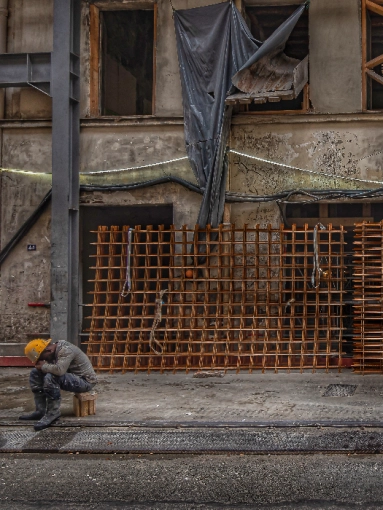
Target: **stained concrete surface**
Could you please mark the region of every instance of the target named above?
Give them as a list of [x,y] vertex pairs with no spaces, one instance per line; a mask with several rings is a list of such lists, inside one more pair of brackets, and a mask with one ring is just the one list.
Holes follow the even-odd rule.
[[124,508],[168,510],[233,508],[240,509],[277,509],[281,510],[300,509],[370,509],[383,508],[383,490],[382,483],[383,463],[380,456],[220,456],[140,456],[25,455],[0,455],[0,499],[4,508],[12,510],[22,508],[116,509]]
[[227,427],[223,428],[207,427],[184,428],[167,426],[160,428],[144,427],[117,427],[113,426],[93,427],[51,427],[44,431],[35,433],[31,425],[20,427],[0,427],[0,453],[51,453],[74,454],[104,453],[109,455],[120,454],[242,454],[291,454],[318,453],[379,454],[383,453],[383,428],[363,428],[357,427],[340,430],[332,427],[293,427],[287,428],[271,427],[260,430],[255,427],[251,428]]
[[[359,0],[338,0],[334,2],[330,0],[311,0],[309,12],[310,56],[310,97],[315,112],[328,113],[335,112],[340,113],[362,111],[362,82],[360,69],[362,61],[361,28],[361,12]],[[342,35],[340,36],[340,26]]]
[[[383,376],[377,375],[360,376],[346,369],[341,374],[335,370],[327,374],[323,372],[311,373],[242,373],[228,372],[222,377],[194,378],[192,373],[133,373],[99,374],[97,409],[96,415],[81,420],[73,416],[72,395],[63,391],[62,422],[69,424],[81,421],[87,424],[102,422],[180,422],[189,423],[206,422],[241,423],[273,421],[287,421],[304,422],[308,420],[325,421],[383,421]],[[20,414],[33,408],[33,398],[28,385],[29,370],[25,368],[0,368],[0,422],[13,422]],[[347,397],[323,397],[328,384],[348,384],[357,385],[354,395]]]
[[[313,509],[334,510],[358,509],[373,510],[383,508],[383,459],[381,455],[329,454],[262,455],[250,454],[131,454],[105,453],[101,455],[76,453],[74,449],[68,453],[0,453],[0,508],[15,510],[54,508],[58,510],[128,509],[187,510],[242,509],[309,510]],[[139,432],[147,420],[160,425],[166,420],[181,421],[191,425],[204,419],[212,424],[226,421],[228,432],[233,419],[239,424],[270,419],[281,422],[288,420],[322,419],[344,421],[381,419],[381,399],[383,395],[383,379],[380,375],[362,377],[347,370],[343,373],[267,374],[227,374],[222,377],[198,379],[189,374],[101,374],[98,389],[97,416],[78,419],[72,416],[71,394],[64,397],[62,425],[36,434],[30,425],[15,421],[18,415],[32,407],[32,400],[28,388],[28,370],[2,368],[0,372],[0,405],[1,431],[20,431],[21,436],[29,431],[33,442],[44,434],[55,434],[62,438],[65,432],[75,439],[79,429],[70,425],[96,425],[98,420],[104,422],[102,427],[79,428],[85,434],[115,431],[111,424],[117,420],[128,423],[135,420]],[[357,384],[355,395],[348,397],[322,397],[329,384]],[[280,429],[284,434],[299,435],[321,434],[321,429],[299,427],[294,430]],[[360,433],[377,433],[370,428],[358,428]],[[348,433],[345,429],[333,429],[335,434]],[[277,433],[271,430],[269,440]]]
[[[97,508],[105,510],[183,510],[213,510],[222,509],[245,510],[253,509],[278,510],[354,510],[363,508],[363,510],[377,510],[383,507],[379,504],[367,505],[363,503],[359,505],[341,504],[334,504],[325,502],[303,503],[296,503],[279,505],[238,505],[206,504],[194,504],[178,502],[174,504],[170,503],[154,503],[154,502],[139,504],[122,502],[120,503],[106,501],[98,502],[97,507],[92,503],[73,503],[69,502],[55,503],[55,510],[93,510]],[[37,509],[42,510],[46,509],[51,510],[51,502],[29,502],[25,503],[18,501],[12,501],[10,507],[8,502],[0,503],[0,508],[16,510],[32,510]]]

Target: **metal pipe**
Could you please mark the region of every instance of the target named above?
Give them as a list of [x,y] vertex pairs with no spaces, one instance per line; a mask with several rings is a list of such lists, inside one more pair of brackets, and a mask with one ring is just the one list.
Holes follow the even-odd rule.
[[[0,54],[6,53],[7,49],[7,34],[8,12],[8,0],[0,0]],[[5,94],[4,90],[0,90],[0,119],[4,119],[5,107]]]

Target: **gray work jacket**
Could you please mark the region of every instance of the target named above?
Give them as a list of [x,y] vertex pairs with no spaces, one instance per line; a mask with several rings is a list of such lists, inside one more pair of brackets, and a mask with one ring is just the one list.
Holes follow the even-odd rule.
[[44,363],[41,368],[42,372],[47,373],[51,373],[54,375],[61,376],[68,372],[83,378],[91,384],[97,384],[97,377],[88,357],[76,346],[66,341],[62,340],[57,342],[56,352],[55,350],[56,361],[53,363]]

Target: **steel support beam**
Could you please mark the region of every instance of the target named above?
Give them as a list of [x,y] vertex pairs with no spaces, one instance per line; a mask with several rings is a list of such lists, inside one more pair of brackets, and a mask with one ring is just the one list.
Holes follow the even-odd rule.
[[53,53],[0,54],[0,88],[30,86],[52,96],[52,172],[51,297],[51,336],[54,341],[64,339],[79,345],[79,152],[80,118],[79,104],[80,96],[80,44],[81,0],[54,0],[54,34]]
[[19,54],[0,54],[0,88],[13,87],[22,87],[31,86],[38,89],[46,94],[50,95],[51,67],[51,53],[21,53]]
[[81,0],[54,0],[54,38],[52,58],[52,74],[51,90],[53,99],[52,130],[52,218],[51,285],[51,335],[54,342],[62,338],[78,345],[79,341],[79,190],[79,139],[80,123],[79,100],[79,69]]

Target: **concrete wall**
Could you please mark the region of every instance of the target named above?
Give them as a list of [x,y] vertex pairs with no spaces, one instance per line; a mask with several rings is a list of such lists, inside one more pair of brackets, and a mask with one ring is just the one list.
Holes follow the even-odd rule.
[[[50,210],[46,210],[30,231],[19,243],[1,267],[0,288],[0,339],[4,342],[26,342],[28,334],[34,335],[49,332],[49,310],[42,308],[28,308],[28,302],[50,302]],[[38,173],[51,171],[51,143],[50,128],[20,128],[3,129],[2,144],[2,167],[31,170],[36,174],[10,173],[2,174],[1,199],[1,248],[5,245],[37,207],[51,186],[51,176]],[[27,252],[27,244],[36,244],[36,251]]]
[[[345,113],[361,111],[361,41],[360,0],[311,0],[309,19],[310,53],[310,96],[314,110],[318,113]],[[156,92],[155,115],[164,117],[182,116],[181,88],[171,7],[168,0],[159,0],[158,7],[156,53]],[[53,43],[53,0],[10,0],[8,24],[8,52],[37,51],[51,51]],[[51,99],[32,89],[12,89],[7,91],[6,112],[7,118],[47,118],[51,116]],[[84,1],[82,11],[81,64],[82,86],[81,99],[82,117],[89,116],[89,5]],[[199,6],[210,3],[205,0],[176,0],[176,8],[181,9]],[[275,0],[275,4],[293,3],[283,0]],[[263,3],[259,0],[250,3]]]
[[[377,185],[352,181],[346,177],[382,181],[383,167],[381,152],[383,137],[381,130],[382,117],[368,116],[350,116],[345,117],[329,116],[301,116],[293,118],[264,118],[255,126],[247,116],[239,116],[234,120],[230,145],[235,150],[274,162],[279,162],[305,170],[317,172],[317,174],[282,168],[275,165],[231,154],[230,191],[247,192],[262,195],[274,194],[281,191],[299,189],[368,189]],[[238,224],[244,223],[277,224],[281,221],[279,210],[275,203],[257,205],[239,204],[232,205],[232,221]]]
[[[183,116],[181,90],[181,86],[175,36],[174,25],[170,3],[168,0],[159,0],[158,5],[157,46],[156,69],[156,101],[155,114],[159,116]],[[220,3],[220,0],[176,0],[173,3],[175,9],[186,9],[211,4]]]
[[[138,125],[133,122],[105,123],[90,122],[84,123],[81,132],[81,172],[132,167],[158,163],[172,159],[186,156],[183,131],[183,122],[171,122],[163,123],[149,120]],[[195,180],[189,164],[186,159],[182,164],[173,165],[166,170],[170,172],[175,172],[179,175],[189,180]],[[137,180],[144,180],[149,176],[154,176],[158,170],[155,168],[143,169],[133,174]],[[112,179],[119,180],[126,175],[123,173],[118,175],[113,174]],[[103,175],[103,179],[111,177]]]
[[[49,333],[49,309],[28,307],[29,302],[50,302],[50,209],[37,222],[28,234],[21,240],[1,267],[0,286],[0,341],[18,343],[28,341],[28,335],[34,336]],[[2,175],[1,198],[1,248],[7,243],[18,229],[36,208],[51,185],[51,130],[49,126],[36,128],[32,122],[28,129],[21,123],[13,123],[14,127],[2,128],[2,167],[36,172],[27,174],[10,172]],[[154,163],[185,156],[182,121],[168,122],[166,126],[155,121],[149,121],[140,126],[131,121],[116,125],[93,122],[83,123],[81,134],[81,171],[95,171],[145,165],[149,162]],[[178,225],[193,224],[197,216],[201,197],[178,185],[169,184],[131,192],[101,193],[84,193],[80,203],[85,206],[102,205],[174,204],[174,222]],[[195,182],[188,160],[128,172],[81,176],[82,183],[105,185],[143,181],[167,175],[173,175]],[[36,244],[36,251],[27,253],[27,244]],[[49,172],[45,176],[39,172]]]
[[[361,61],[359,0],[311,0],[310,15],[310,92],[314,113],[307,115],[278,116],[238,115],[233,120],[231,146],[243,152],[321,172],[381,179],[382,116],[376,115],[358,116],[350,114],[361,111]],[[94,171],[152,164],[185,156],[182,114],[181,88],[171,8],[168,0],[158,0],[155,117],[108,120],[90,118],[89,81],[89,3],[83,2],[81,45],[81,114],[83,119],[81,130],[81,172]],[[49,311],[42,309],[29,309],[26,304],[31,301],[50,301],[50,214],[48,209],[1,267],[0,294],[0,342],[25,342],[28,334],[48,333],[49,329]],[[13,89],[7,91],[6,112],[8,121],[0,123],[0,165],[4,167],[44,172],[51,172],[51,99],[32,89]],[[351,187],[348,182],[284,170],[232,156],[229,190],[264,194],[299,187]],[[8,52],[52,51],[52,26],[53,0],[10,0]],[[1,176],[1,204],[0,239],[2,248],[38,204],[50,186],[50,176],[6,173]],[[173,204],[175,225],[195,224],[201,197],[173,183],[142,190],[110,193],[84,193],[81,198],[83,208],[94,205]],[[98,184],[134,182],[171,174],[195,183],[195,178],[186,159],[176,163],[121,173],[90,175],[81,177],[82,182]],[[232,204],[230,220],[240,225],[244,223],[278,224],[281,220],[278,206],[274,202],[266,204]],[[210,0],[172,0],[177,9],[209,4]],[[26,252],[26,244],[36,244],[37,252]],[[251,4],[272,3],[267,0],[251,0]],[[275,4],[292,3],[287,0],[275,0]]]
[[360,0],[311,0],[309,13],[310,67],[310,97],[315,113],[345,113],[362,111],[362,78],[361,25]]

